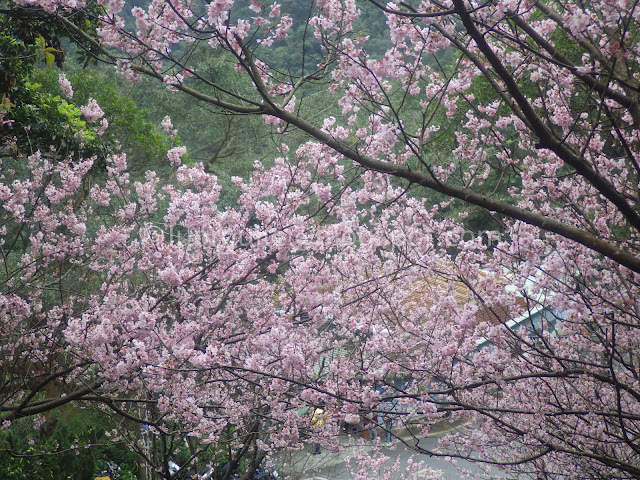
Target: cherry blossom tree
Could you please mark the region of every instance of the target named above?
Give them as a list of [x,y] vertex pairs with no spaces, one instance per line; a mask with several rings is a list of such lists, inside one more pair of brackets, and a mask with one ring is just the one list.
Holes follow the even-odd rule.
[[[124,21],[121,2],[106,0],[94,52],[132,81],[144,75],[229,114],[262,116],[282,138],[281,155],[272,166],[257,164],[252,179],[236,181],[241,194],[236,208],[217,208],[217,180],[198,166],[180,166],[182,149],[168,152],[176,177],[165,185],[151,171],[144,181],[131,182],[123,154],[112,156],[105,183],[83,186],[91,161],[51,163],[43,152],[29,156],[30,179],[2,183],[3,215],[30,233],[25,251],[14,261],[7,255],[2,317],[4,357],[29,374],[5,383],[2,408],[9,419],[37,413],[77,399],[94,400],[159,432],[183,431],[215,445],[234,434],[229,447],[239,452],[252,441],[258,456],[281,447],[300,445],[302,435],[337,449],[338,424],[395,408],[399,423],[418,420],[424,431],[444,417],[472,422],[469,429],[443,437],[438,451],[424,451],[418,442],[406,444],[421,453],[462,457],[543,478],[639,478],[638,259],[639,199],[639,10],[634,2],[511,1],[507,2],[365,2],[326,0],[310,2],[306,19],[288,16],[287,4],[217,0],[207,3],[157,0],[132,9],[133,22]],[[219,83],[190,63],[190,53],[203,48],[222,52],[251,85],[249,89]],[[388,51],[372,55],[357,19],[366,5],[386,16]],[[268,52],[298,27],[304,21],[297,71],[276,68]],[[16,8],[44,10],[88,43],[92,40],[67,18],[83,2],[19,2]],[[491,242],[465,235],[465,216],[476,214],[482,208]],[[286,136],[292,127],[309,135],[309,142],[290,150]],[[70,272],[81,273],[90,293],[64,288]],[[42,399],[41,391],[55,379],[65,386],[63,395]],[[322,425],[298,413],[307,407],[324,409]],[[319,119],[315,96],[329,104],[330,113]]]

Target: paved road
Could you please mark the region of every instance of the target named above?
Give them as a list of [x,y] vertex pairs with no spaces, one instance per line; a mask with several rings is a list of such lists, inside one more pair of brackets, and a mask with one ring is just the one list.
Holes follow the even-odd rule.
[[[283,463],[289,480],[352,480],[353,478],[346,466],[345,458],[359,454],[373,454],[374,449],[371,443],[365,442],[359,437],[350,438],[345,436],[341,442],[345,449],[338,453],[332,453],[325,450],[319,455],[312,455],[312,446],[308,446],[303,450],[281,458],[279,463]],[[411,459],[415,461],[423,461],[425,464],[419,473],[426,473],[429,467],[433,469],[441,470],[441,480],[457,480],[461,478],[458,468],[463,468],[469,470],[475,479],[496,479],[503,478],[498,471],[494,469],[488,474],[472,463],[460,460],[454,465],[441,457],[428,457],[424,455],[418,455],[396,439],[390,447],[379,446],[380,452],[390,458],[384,466],[389,467],[397,461],[401,467],[398,473],[393,474],[394,479],[403,480],[405,468]],[[435,436],[420,440],[420,446],[427,449],[434,449],[438,440]],[[408,442],[415,441],[409,434],[402,437]],[[380,471],[372,471],[368,473],[373,479]],[[425,476],[430,479],[433,477]]]

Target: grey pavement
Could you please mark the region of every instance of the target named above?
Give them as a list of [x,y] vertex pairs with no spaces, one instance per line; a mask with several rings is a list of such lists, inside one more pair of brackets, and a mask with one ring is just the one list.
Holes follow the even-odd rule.
[[282,455],[279,459],[286,480],[348,480],[353,478],[348,469],[346,462],[348,458],[357,455],[371,455],[381,453],[390,458],[384,466],[389,467],[397,461],[401,468],[394,478],[399,480],[403,478],[404,467],[411,461],[422,461],[425,465],[421,468],[425,473],[429,467],[441,471],[441,480],[457,480],[461,477],[458,468],[463,468],[471,472],[472,478],[485,479],[502,478],[499,471],[484,472],[478,465],[462,460],[457,460],[455,465],[442,457],[417,454],[408,446],[415,445],[418,441],[421,448],[432,450],[437,446],[438,437],[457,428],[467,428],[463,425],[456,425],[438,429],[425,437],[420,438],[406,428],[394,430],[394,441],[388,446],[384,445],[384,433],[374,442],[363,439],[361,435],[341,435],[339,441],[341,448],[339,452],[331,452],[323,448],[321,454],[313,455],[314,445],[307,445],[304,449]]

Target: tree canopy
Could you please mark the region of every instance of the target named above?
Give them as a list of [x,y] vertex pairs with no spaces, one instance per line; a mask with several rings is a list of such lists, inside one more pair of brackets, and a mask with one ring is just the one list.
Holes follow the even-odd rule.
[[[92,58],[115,66],[127,81],[156,80],[176,110],[189,98],[220,118],[263,119],[271,135],[251,135],[246,149],[257,157],[250,175],[229,178],[237,193],[221,205],[222,186],[209,164],[189,160],[184,145],[168,145],[169,174],[132,175],[126,151],[104,149],[105,169],[94,171],[99,154],[82,149],[109,129],[103,112],[93,97],[43,130],[78,131],[73,152],[29,143],[19,116],[24,89],[5,72],[0,223],[4,264],[0,279],[1,419],[6,430],[20,417],[38,416],[67,404],[96,405],[123,421],[118,432],[163,478],[173,478],[167,459],[188,436],[192,461],[205,454],[215,463],[229,462],[226,479],[242,460],[249,475],[266,455],[311,440],[337,449],[339,426],[377,415],[393,405],[402,422],[417,422],[423,433],[443,418],[470,421],[468,429],[444,436],[434,452],[408,442],[418,453],[466,458],[537,478],[640,478],[639,257],[640,203],[640,11],[634,2],[510,1],[382,2],[346,0],[271,3],[224,0],[137,2],[128,14],[120,1],[16,0],[6,8],[10,18],[37,18],[58,26]],[[167,455],[155,458],[140,437],[142,424]],[[53,52],[42,34],[19,47]],[[322,423],[300,412],[323,409]],[[60,76],[62,93],[72,85]],[[220,162],[234,163],[233,151]],[[392,473],[368,472],[375,479]],[[2,41],[15,47],[13,35]]]

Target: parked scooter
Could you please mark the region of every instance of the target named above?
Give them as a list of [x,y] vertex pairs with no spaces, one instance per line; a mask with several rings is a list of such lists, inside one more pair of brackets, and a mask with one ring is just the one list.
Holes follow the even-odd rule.
[[[265,466],[259,466],[255,471],[250,480],[279,480],[279,475],[276,469],[275,461],[268,461]],[[232,476],[233,479],[241,478],[241,475],[236,472]],[[227,463],[222,470],[225,471],[225,467],[229,468]]]
[[[269,460],[264,467],[260,466],[256,469],[250,480],[279,480],[279,475],[276,469],[275,462]],[[200,480],[214,480],[215,469],[210,466],[205,466],[196,473],[194,470],[188,470],[179,476],[181,480],[190,480],[193,478]],[[169,468],[172,474],[176,474],[180,470],[180,466],[171,460],[169,463]],[[234,472],[230,478],[235,480],[241,478],[241,476],[238,472]],[[222,467],[222,472],[225,472],[229,465],[227,464]]]
[[264,467],[258,467],[253,475],[252,480],[278,480],[279,476],[277,471],[275,467],[275,463],[273,461],[269,461]]
[[[214,468],[210,466],[204,466],[197,472],[191,468],[180,475],[180,479],[185,480],[191,480],[192,478],[200,480],[213,480],[213,476],[215,472]],[[180,470],[180,466],[174,462],[170,460],[169,463],[169,469],[172,475],[177,474]]]

